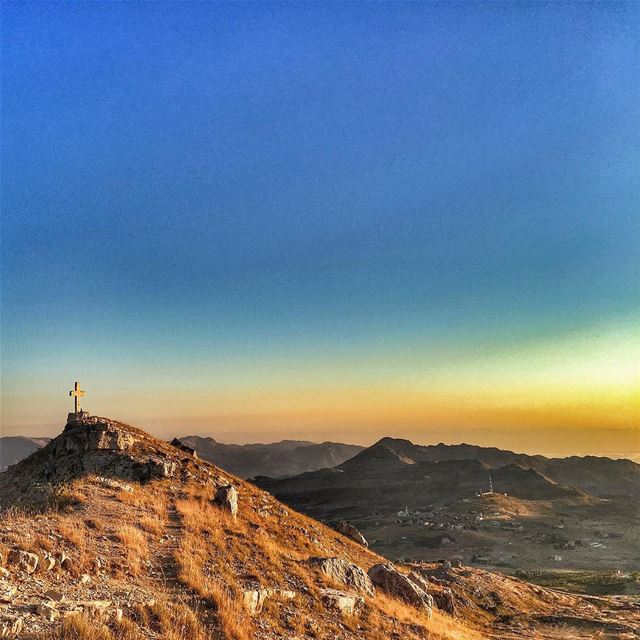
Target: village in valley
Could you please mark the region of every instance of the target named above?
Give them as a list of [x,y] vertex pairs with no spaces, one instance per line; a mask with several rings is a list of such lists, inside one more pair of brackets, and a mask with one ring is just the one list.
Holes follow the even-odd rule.
[[549,502],[519,500],[494,491],[489,478],[489,489],[464,498],[457,502],[413,508],[407,506],[390,515],[374,514],[358,522],[370,537],[372,548],[398,559],[414,563],[438,561],[456,566],[467,564],[486,567],[527,578],[533,581],[548,574],[579,571],[600,572],[634,592],[640,592],[640,585],[635,576],[640,558],[637,550],[638,532],[630,531],[622,519],[616,520],[614,511],[600,520],[590,520],[587,512],[582,514],[575,506],[566,512]]

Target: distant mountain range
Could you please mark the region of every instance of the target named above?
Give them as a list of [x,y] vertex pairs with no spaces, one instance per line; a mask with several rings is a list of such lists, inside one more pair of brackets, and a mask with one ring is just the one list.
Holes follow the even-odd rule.
[[254,482],[294,509],[331,525],[346,519],[363,533],[375,551],[393,559],[433,560],[463,558],[467,563],[480,556],[482,563],[504,571],[568,568],[628,569],[637,565],[637,549],[640,542],[640,465],[630,461],[589,456],[555,459],[469,445],[419,446],[402,439],[385,438],[337,466],[284,478],[256,477]]
[[498,449],[466,445],[449,445],[421,446],[402,439],[385,438],[334,468],[315,471],[284,479],[256,478],[257,484],[294,506],[313,510],[314,515],[325,516],[338,509],[344,495],[349,503],[375,504],[379,508],[395,509],[400,505],[422,507],[425,503],[457,500],[489,489],[490,478],[495,491],[530,500],[545,500],[589,495],[601,497],[611,496],[637,496],[640,492],[640,465],[625,459],[616,460],[592,456],[558,459],[526,455]]
[[338,465],[357,454],[364,449],[362,446],[328,442],[318,444],[306,441],[284,440],[280,442],[267,444],[251,444],[241,445],[220,443],[210,437],[188,436],[179,439],[185,444],[195,449],[200,457],[242,478],[247,478],[262,475],[280,478]]
[[40,438],[15,436],[9,437],[0,437],[0,472],[6,471],[7,467],[18,462],[40,448],[46,445],[50,440],[50,438]]

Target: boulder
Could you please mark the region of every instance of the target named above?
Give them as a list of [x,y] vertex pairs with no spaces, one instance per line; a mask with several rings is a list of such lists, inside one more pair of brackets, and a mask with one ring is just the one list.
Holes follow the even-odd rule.
[[238,511],[238,495],[237,491],[233,485],[229,484],[230,485],[223,486],[217,489],[214,499],[214,502],[230,513],[235,517]]
[[364,598],[359,595],[333,589],[321,589],[321,595],[322,601],[326,606],[337,609],[344,615],[353,615],[357,614],[364,604]]
[[339,558],[333,557],[311,557],[308,561],[310,565],[317,567],[323,573],[333,580],[340,583],[346,587],[363,595],[373,596],[375,591],[371,580],[362,568],[354,564]]
[[408,576],[409,579],[431,597],[436,607],[441,610],[452,615],[455,613],[455,603],[452,590],[446,586],[439,589],[434,589],[434,584],[432,584],[428,578],[421,574],[416,572],[411,572]]
[[12,549],[8,555],[8,562],[29,573],[34,573],[38,567],[39,559],[36,554],[16,549]]
[[430,591],[430,594],[433,598],[437,608],[451,615],[455,615],[455,601],[452,590],[445,586],[441,591]]
[[430,614],[434,603],[433,599],[417,581],[413,573],[411,578],[397,570],[395,566],[391,563],[384,564],[380,563],[371,567],[368,572],[368,574],[374,585],[384,592],[390,595],[398,598]]
[[345,521],[342,521],[336,526],[335,530],[358,543],[368,548],[368,543],[366,539],[356,527]]

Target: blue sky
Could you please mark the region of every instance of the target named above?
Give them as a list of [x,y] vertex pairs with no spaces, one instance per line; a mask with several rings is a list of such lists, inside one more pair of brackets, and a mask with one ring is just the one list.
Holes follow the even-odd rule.
[[[64,394],[75,378],[86,379],[96,408],[152,426],[181,417],[212,433],[230,428],[228,418],[255,435],[279,427],[301,437],[310,424],[343,433],[345,424],[318,408],[304,406],[292,388],[334,402],[326,386],[362,386],[375,396],[374,385],[399,385],[434,373],[454,359],[462,369],[485,354],[516,350],[588,335],[612,344],[622,335],[633,357],[639,304],[639,194],[640,102],[638,4],[629,3],[4,3],[2,7],[2,293],[3,425],[13,431],[58,424],[67,404]],[[193,416],[155,409],[167,389],[204,398]],[[264,403],[265,428],[247,408],[268,393],[278,396],[278,410]],[[403,417],[390,408],[386,431],[403,430]],[[371,420],[364,411],[353,419],[364,431]],[[442,418],[424,415],[425,430]],[[590,426],[606,426],[600,414]],[[625,377],[625,390],[638,379]]]

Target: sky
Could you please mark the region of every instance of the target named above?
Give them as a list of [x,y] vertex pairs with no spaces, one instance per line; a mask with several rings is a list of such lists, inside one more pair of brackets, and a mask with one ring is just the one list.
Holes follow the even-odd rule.
[[370,443],[385,435],[407,437],[419,443],[468,441],[542,453],[597,453],[632,456],[640,452],[640,5],[636,3],[438,3],[2,2],[2,237],[2,435],[55,435],[73,406],[67,392],[78,379],[88,392],[83,404],[89,411],[141,426],[162,437],[200,433],[227,442],[272,441],[287,438]]

